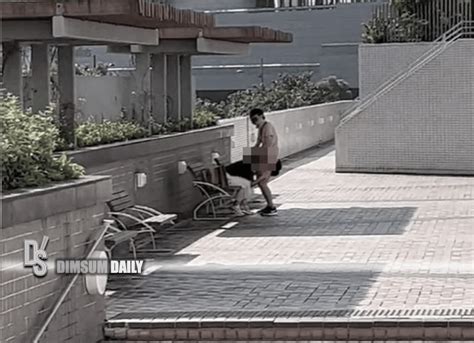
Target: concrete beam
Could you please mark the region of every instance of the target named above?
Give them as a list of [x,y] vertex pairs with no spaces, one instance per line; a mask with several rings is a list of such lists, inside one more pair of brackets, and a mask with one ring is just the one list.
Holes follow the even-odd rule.
[[74,47],[70,46],[60,46],[58,49],[58,78],[59,100],[59,111],[60,131],[61,137],[65,140],[67,144],[75,144],[75,138],[74,130],[75,126],[75,86]]
[[16,42],[10,43],[3,43],[2,51],[3,63],[4,68],[3,71],[3,85],[7,91],[18,97],[21,104],[23,104],[23,88],[22,65],[22,49],[20,45]]
[[190,55],[182,55],[179,60],[180,64],[180,104],[180,115],[181,119],[187,118],[192,120],[192,117],[194,109],[194,98],[193,94],[192,73],[192,63]]
[[177,121],[181,119],[181,96],[180,85],[181,81],[180,72],[180,55],[166,55],[166,75],[167,97],[169,101],[169,105],[167,109],[167,119],[170,120]]
[[197,47],[197,52],[200,54],[207,54],[238,55],[248,55],[250,50],[250,45],[246,43],[241,43],[219,40],[210,39],[206,38],[198,38],[196,43]]
[[108,43],[129,44],[150,45],[154,46],[159,44],[159,34],[158,29],[150,29],[140,28],[122,25],[109,24],[69,18],[61,16],[54,16],[52,22],[52,31],[55,38],[75,39],[100,42]]
[[1,42],[12,41],[26,41],[49,40],[53,38],[52,32],[51,21],[49,20],[5,20],[1,22],[2,27],[2,31],[0,36]]
[[134,54],[136,66],[133,76],[134,83],[132,85],[132,90],[134,93],[130,103],[132,118],[141,123],[146,124],[151,109],[150,92],[150,54]]
[[152,111],[153,117],[156,122],[162,123],[166,122],[167,111],[166,70],[166,56],[163,54],[155,54],[151,56],[151,90],[150,90],[152,102]]
[[49,47],[45,44],[37,44],[31,46],[32,52],[32,58],[31,62],[32,70],[32,92],[33,96],[32,103],[32,110],[36,113],[40,111],[44,111],[50,104],[50,86],[49,63]]
[[250,45],[246,43],[241,43],[203,38],[201,37],[196,39],[160,40],[160,45],[152,47],[153,46],[145,46],[133,45],[130,47],[110,47],[107,52],[116,53],[137,53],[164,54],[202,55],[248,55],[250,50]]

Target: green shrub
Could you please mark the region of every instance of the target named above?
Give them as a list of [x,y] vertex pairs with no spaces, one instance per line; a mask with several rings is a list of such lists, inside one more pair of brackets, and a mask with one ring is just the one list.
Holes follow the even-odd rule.
[[307,72],[298,74],[282,74],[268,86],[260,84],[246,90],[236,92],[232,94],[223,102],[217,104],[204,100],[199,100],[198,103],[200,110],[212,113],[220,117],[235,117],[245,115],[252,108],[258,107],[266,111],[274,111],[311,105],[340,100],[352,99],[352,94],[348,84],[344,80],[338,79],[334,76],[326,78],[317,83],[312,81],[313,73]]
[[217,116],[213,112],[205,110],[206,109],[196,109],[193,115],[193,127],[194,129],[198,129],[217,125]]
[[124,121],[115,122],[107,121],[101,122],[103,123],[88,122],[80,124],[76,129],[76,133],[77,147],[85,147],[124,141],[146,137],[147,135],[147,130],[135,123]]
[[[362,39],[364,43],[370,43],[375,44],[395,42],[417,42],[429,40],[425,35],[430,33],[424,31],[429,22],[420,18],[419,8],[416,7],[419,4],[427,3],[431,0],[394,0],[390,5],[395,12],[395,16],[379,17],[375,16],[368,22],[363,25]],[[438,13],[435,17],[441,17],[443,13]]]
[[40,186],[50,182],[77,178],[84,174],[84,169],[80,166],[71,162],[65,155],[58,157],[54,154],[59,135],[58,130],[54,124],[50,113],[38,114],[27,113],[23,112],[18,103],[17,98],[7,95],[0,100],[0,152],[2,176],[2,190],[8,190],[26,187]]

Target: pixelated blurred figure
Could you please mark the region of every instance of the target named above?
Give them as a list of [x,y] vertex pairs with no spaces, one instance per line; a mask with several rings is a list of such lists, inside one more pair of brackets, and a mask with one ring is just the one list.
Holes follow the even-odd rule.
[[252,109],[250,112],[250,121],[258,128],[258,138],[255,146],[248,151],[244,151],[244,162],[251,164],[252,170],[256,171],[257,178],[252,185],[258,184],[267,203],[267,206],[258,212],[264,216],[272,216],[277,214],[277,210],[273,203],[272,194],[268,184],[269,180],[272,175],[278,174],[278,167],[281,168],[281,163],[278,159],[279,152],[278,143],[278,135],[273,125],[266,120],[264,113],[261,109]]

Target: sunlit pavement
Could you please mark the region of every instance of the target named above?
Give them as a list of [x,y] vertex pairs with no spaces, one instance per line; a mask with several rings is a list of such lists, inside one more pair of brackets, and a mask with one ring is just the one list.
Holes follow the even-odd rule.
[[332,145],[310,151],[285,161],[283,174],[271,183],[279,213],[278,217],[261,217],[257,215],[237,219],[238,224],[229,229],[220,228],[224,223],[185,223],[160,239],[160,247],[175,249],[172,257],[157,257],[147,265],[149,275],[112,281],[107,302],[108,318],[168,318],[172,320],[189,317],[209,320],[227,318],[299,318],[381,320],[472,320],[474,316],[474,178],[463,177],[363,174],[338,174],[334,173],[335,155]]

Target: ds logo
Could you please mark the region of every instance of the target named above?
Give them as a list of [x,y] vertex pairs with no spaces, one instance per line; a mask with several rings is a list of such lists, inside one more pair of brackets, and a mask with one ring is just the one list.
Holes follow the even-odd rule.
[[42,277],[46,276],[47,272],[47,266],[46,261],[48,257],[47,255],[46,248],[49,241],[49,237],[44,236],[41,243],[41,245],[38,249],[38,243],[34,240],[24,240],[24,267],[32,267],[33,274],[38,277]]

